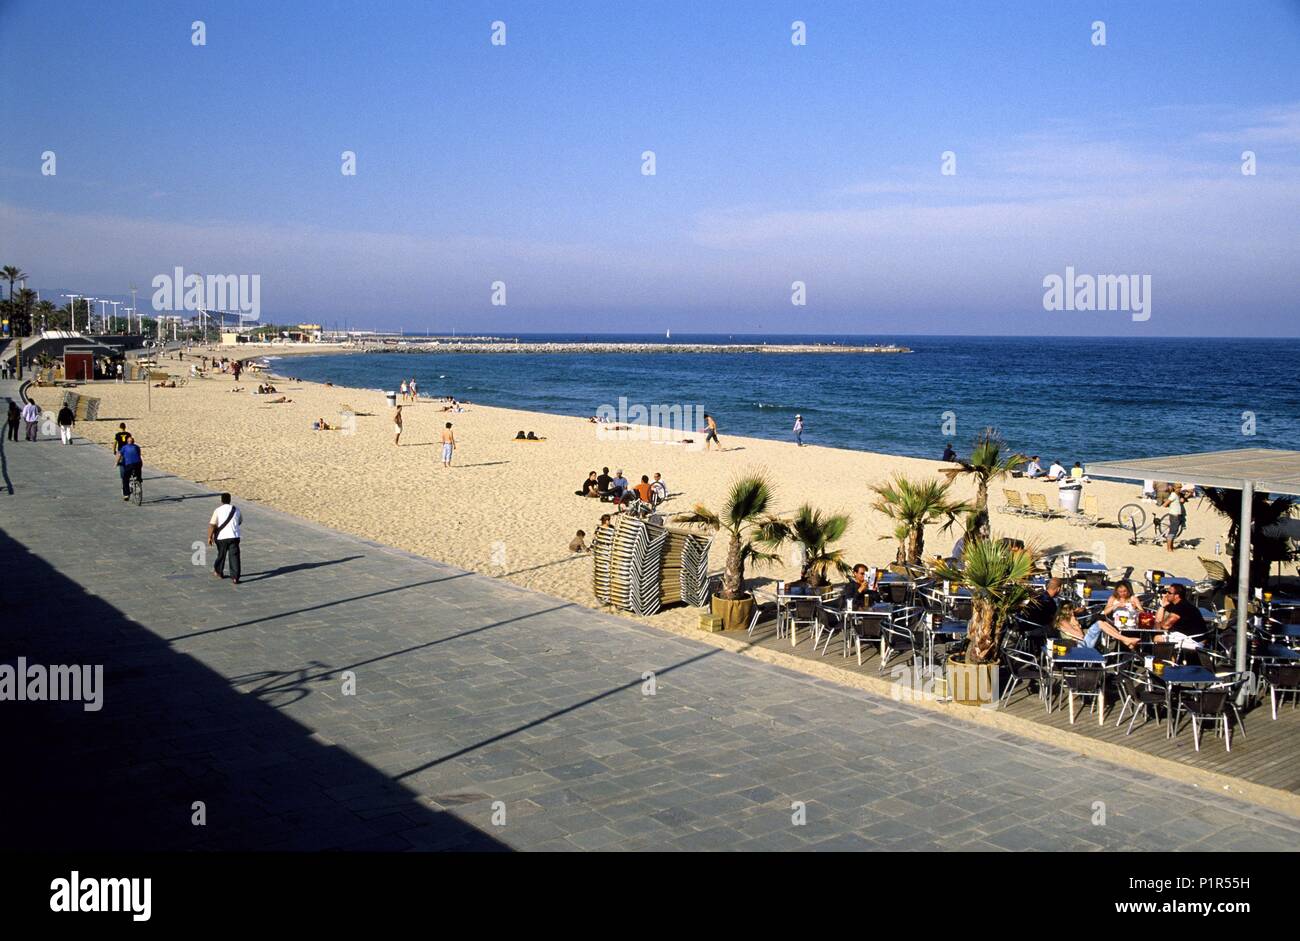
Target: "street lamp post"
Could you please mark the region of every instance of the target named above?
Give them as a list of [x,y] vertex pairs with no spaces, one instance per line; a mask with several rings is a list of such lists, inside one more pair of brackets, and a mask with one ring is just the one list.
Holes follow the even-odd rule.
[[70,330],[75,333],[75,300],[81,298],[81,295],[73,294],[66,294],[61,296],[69,298],[70,302]]
[[118,308],[121,304],[121,302],[113,301],[108,302],[113,306],[113,312],[112,319],[110,322],[110,333],[116,326],[115,322],[117,317],[117,312]]

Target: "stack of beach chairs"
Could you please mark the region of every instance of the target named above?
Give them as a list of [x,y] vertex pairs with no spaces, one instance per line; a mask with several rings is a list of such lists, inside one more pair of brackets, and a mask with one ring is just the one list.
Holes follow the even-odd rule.
[[695,534],[677,531],[627,516],[620,516],[612,527],[598,529],[593,536],[593,592],[600,602],[641,615],[654,615],[665,604],[687,603],[698,606],[708,603],[707,557],[710,541]]

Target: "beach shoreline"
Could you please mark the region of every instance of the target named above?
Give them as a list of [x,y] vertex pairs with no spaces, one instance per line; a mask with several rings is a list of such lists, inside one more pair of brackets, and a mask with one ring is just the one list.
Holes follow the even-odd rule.
[[[806,501],[828,512],[848,512],[853,519],[842,545],[846,560],[882,566],[894,560],[895,546],[887,519],[870,509],[871,487],[897,474],[934,477],[943,465],[931,460],[730,435],[721,424],[722,451],[707,452],[669,441],[614,435],[583,418],[469,404],[458,414],[427,398],[405,406],[401,446],[393,446],[392,410],[378,390],[275,379],[283,405],[236,388],[231,376],[218,374],[173,389],[145,389],[143,384],[95,383],[78,390],[100,400],[100,421],[78,424],[76,433],[109,448],[119,421],[125,421],[142,446],[146,464],[235,494],[359,536],[593,607],[591,556],[568,553],[567,545],[579,528],[589,536],[613,505],[574,495],[590,470],[623,470],[631,481],[660,471],[671,492],[664,516],[690,510],[697,502],[717,508],[734,476],[758,470],[772,479],[776,510],[787,514]],[[989,501],[995,534],[1023,539],[1042,550],[1088,551],[1114,565],[1133,565],[1136,578],[1150,568],[1198,579],[1204,575],[1197,556],[1214,557],[1215,541],[1223,543],[1228,521],[1195,501],[1189,507],[1186,537],[1194,543],[1170,553],[1155,545],[1130,546],[1122,530],[1074,527],[1064,520],[1034,520],[1001,512],[1003,488],[1044,494],[1055,507],[1055,484],[1017,479],[994,485]],[[1095,480],[1085,492],[1098,496],[1102,518],[1113,518],[1121,504],[1139,501],[1139,486]],[[797,577],[793,556],[746,572],[754,589]],[[680,632],[695,631],[699,609],[676,607],[642,620]],[[452,467],[442,468],[437,441],[448,420],[458,440]],[[926,555],[949,551],[958,535],[929,528]],[[61,390],[43,387],[32,392],[42,409],[56,409]],[[222,347],[187,354],[185,361],[164,360],[160,369],[188,367],[191,355],[232,355]],[[710,571],[721,570],[726,548],[720,538],[712,546]],[[258,553],[255,519],[248,521],[248,553]],[[963,480],[953,487],[957,496],[973,496],[973,486]],[[259,376],[246,371],[238,386],[255,389]],[[321,419],[343,430],[315,432],[311,425]],[[540,443],[514,440],[520,430],[545,438]]]

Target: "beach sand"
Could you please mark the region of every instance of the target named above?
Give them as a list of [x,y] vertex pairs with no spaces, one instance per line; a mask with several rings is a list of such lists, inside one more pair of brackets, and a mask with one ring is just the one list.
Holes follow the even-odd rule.
[[[284,380],[275,385],[292,403],[270,405],[265,397],[233,392],[233,379],[219,374],[175,389],[151,389],[151,412],[144,384],[97,383],[77,390],[100,399],[99,421],[78,423],[76,433],[109,448],[119,421],[125,421],[142,446],[145,464],[232,492],[236,502],[254,500],[341,530],[593,607],[590,556],[570,554],[567,546],[578,528],[591,535],[611,505],[574,495],[590,470],[622,469],[631,482],[660,471],[673,496],[660,510],[666,514],[689,510],[697,501],[716,508],[736,474],[764,470],[774,483],[777,511],[791,512],[802,502],[853,516],[843,547],[848,561],[884,565],[895,558],[887,519],[870,509],[870,487],[899,472],[916,477],[938,474],[940,462],[734,436],[727,433],[726,415],[718,416],[723,452],[642,440],[609,440],[586,419],[471,405],[461,414],[443,413],[441,404],[427,401],[404,407],[405,428],[400,448],[393,445],[392,412],[381,392]],[[989,493],[995,534],[1021,538],[1043,549],[1069,548],[1101,555],[1109,565],[1133,565],[1137,576],[1151,567],[1200,580],[1204,572],[1196,556],[1214,557],[1215,543],[1224,539],[1228,523],[1200,500],[1189,504],[1186,538],[1200,544],[1168,553],[1160,545],[1131,546],[1118,528],[1082,528],[1059,521],[1038,521],[997,512],[1004,502],[1000,482]],[[1139,485],[1093,481],[1084,492],[1098,496],[1103,517],[1112,520],[1121,504],[1139,501]],[[699,609],[679,607],[644,620],[677,632],[695,632]],[[245,567],[293,562],[282,558],[258,561],[256,512],[245,512]],[[747,574],[755,584],[798,577],[787,551],[785,564],[752,568]],[[452,468],[443,469],[438,438],[445,422],[451,420],[458,444]],[[1022,493],[1041,492],[1056,507],[1056,486],[1014,479],[1005,485]],[[926,555],[949,551],[957,535],[928,529]],[[318,418],[338,425],[349,407],[356,415],[349,430],[322,432],[311,427]],[[44,410],[57,410],[60,391],[46,387],[32,392]],[[195,538],[202,536],[211,507],[195,506]],[[710,557],[714,571],[721,571],[726,547],[719,538]],[[189,354],[183,364],[167,359],[160,368],[187,374]],[[534,431],[544,443],[512,440],[518,430]],[[259,375],[246,372],[240,386],[256,388]],[[972,496],[973,485],[961,481],[953,492]],[[118,487],[114,476],[104,481],[108,495]],[[292,362],[279,362],[277,370],[292,373]]]

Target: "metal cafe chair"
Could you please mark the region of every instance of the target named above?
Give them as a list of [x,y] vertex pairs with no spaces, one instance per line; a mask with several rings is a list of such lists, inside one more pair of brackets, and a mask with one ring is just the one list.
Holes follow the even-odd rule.
[[1010,648],[1003,652],[1003,656],[1010,673],[1010,678],[999,700],[999,708],[1005,707],[1018,687],[1023,684],[1039,683],[1039,699],[1044,697],[1051,681],[1038,658],[1022,650]]
[[791,646],[797,646],[798,640],[798,629],[800,625],[807,626],[810,630],[814,630],[820,622],[821,600],[818,596],[802,597],[796,598],[791,606],[787,624],[791,634]]
[[1300,704],[1300,663],[1272,660],[1261,660],[1260,669],[1260,677],[1262,684],[1268,687],[1271,705],[1272,719],[1277,721],[1279,700],[1284,704],[1287,695],[1291,695],[1293,700],[1293,708]]
[[920,608],[913,605],[894,610],[881,626],[881,663],[879,672],[883,673],[891,659],[896,655],[906,654],[915,662],[920,654],[920,648],[916,639],[915,630],[925,612]]
[[1118,678],[1121,697],[1121,706],[1117,720],[1116,727],[1122,722],[1129,707],[1134,709],[1125,735],[1131,735],[1134,723],[1141,712],[1145,725],[1148,713],[1159,719],[1159,710],[1167,704],[1166,694],[1164,690],[1151,687],[1148,683],[1145,673],[1134,663],[1130,662],[1119,669]]
[[862,651],[864,642],[870,646],[881,646],[883,634],[883,624],[893,612],[878,612],[866,610],[845,612],[843,640],[844,644],[843,656],[847,658],[850,646],[855,649],[858,665],[862,666]]

